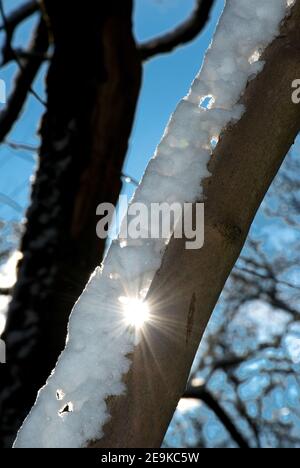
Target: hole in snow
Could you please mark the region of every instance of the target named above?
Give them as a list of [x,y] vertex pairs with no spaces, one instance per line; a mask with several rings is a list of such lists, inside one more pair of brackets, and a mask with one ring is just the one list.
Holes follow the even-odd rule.
[[137,329],[141,329],[145,323],[149,320],[150,316],[149,308],[148,304],[140,299],[136,298],[131,298],[122,296],[118,298],[122,305],[124,317],[126,324]]
[[215,98],[211,95],[207,95],[209,96],[203,96],[205,97],[201,98],[199,107],[200,107],[206,110],[206,109],[210,109],[213,105],[215,102]]
[[212,138],[210,144],[211,142],[211,148],[214,149],[215,149],[219,141],[219,138],[215,136],[213,137]]
[[261,56],[261,52],[260,50],[256,50],[250,57],[249,59],[249,63],[252,64],[258,62]]
[[62,417],[65,413],[69,413],[74,411],[74,406],[72,402],[69,402],[60,409],[62,410],[59,410],[58,415]]
[[56,396],[57,400],[63,400],[63,399],[65,395],[65,393],[60,389],[58,389],[56,393]]

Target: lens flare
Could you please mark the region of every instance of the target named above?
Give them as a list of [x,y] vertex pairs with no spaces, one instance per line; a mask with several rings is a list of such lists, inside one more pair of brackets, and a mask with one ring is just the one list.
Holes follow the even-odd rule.
[[123,310],[125,321],[127,325],[133,327],[137,329],[141,329],[145,323],[150,319],[150,313],[148,304],[140,299],[136,298],[120,297],[119,300],[121,302]]

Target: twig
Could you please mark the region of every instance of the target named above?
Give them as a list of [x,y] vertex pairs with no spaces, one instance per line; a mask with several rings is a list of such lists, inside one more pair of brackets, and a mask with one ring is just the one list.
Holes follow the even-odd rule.
[[42,54],[38,52],[34,51],[28,51],[21,49],[14,49],[15,54],[17,55],[19,59],[38,58],[42,60],[43,61],[51,61],[52,57],[49,53],[49,55],[44,53]]
[[214,0],[197,0],[196,6],[192,14],[187,20],[172,31],[166,34],[142,44],[138,47],[142,60],[145,61],[159,54],[170,52],[180,45],[186,44],[196,38],[203,29],[208,21],[211,9],[214,3]]
[[[31,89],[32,84],[39,70],[42,63],[41,58],[33,57],[25,61],[16,78],[14,88],[8,100],[7,105],[4,110],[0,114],[0,142],[5,139],[18,117],[25,103],[28,93]],[[47,28],[43,20],[41,20],[34,35],[34,38],[32,43],[31,50],[38,51],[42,53],[47,51],[48,47],[48,37]],[[37,98],[45,105],[43,101],[36,95]]]
[[27,151],[32,153],[36,153],[38,151],[38,147],[33,146],[21,143],[18,143],[6,140],[2,143],[4,144],[15,150],[20,150]]
[[0,31],[6,31],[6,38],[2,50],[3,59],[2,64],[3,65],[9,62],[15,58],[14,53],[12,49],[12,42],[15,30],[19,24],[38,10],[39,6],[36,1],[31,1],[21,6],[15,10],[8,16],[6,16],[4,10],[3,4],[2,0],[0,5],[2,20],[2,24],[0,27]]
[[23,207],[10,197],[7,195],[3,193],[0,193],[0,203],[3,203],[12,208],[17,212],[19,213],[23,213]]
[[121,179],[124,179],[125,182],[131,184],[132,184],[137,187],[138,187],[140,183],[139,182],[138,180],[130,176],[123,173],[121,175]]
[[4,296],[8,296],[12,294],[12,288],[4,288],[0,287],[0,295]]
[[[0,12],[2,19],[6,32],[7,37],[6,42],[6,50],[4,50],[4,59],[3,63],[6,63],[7,58],[6,55],[11,56],[15,60],[19,67],[21,72],[23,72],[26,76],[28,71],[28,65],[32,63],[38,64],[39,66],[31,81],[32,82],[27,82],[27,91],[31,93],[45,108],[46,104],[34,90],[32,87],[32,83],[35,76],[43,60],[36,57],[35,60],[32,57],[32,60],[28,59],[25,64],[21,62],[17,54],[12,47],[11,43],[12,37],[11,33],[9,31],[9,27],[8,20],[5,13],[3,5],[3,0],[0,0]],[[39,32],[43,28],[46,32],[45,36],[47,39],[47,52],[48,46],[48,36],[46,26],[42,17],[39,23],[37,30]],[[44,50],[40,51],[38,47],[34,47],[38,44],[34,44],[32,47],[32,52],[40,52],[43,54]]]
[[3,23],[0,27],[0,31],[7,30],[11,32],[14,32],[15,28],[23,21],[33,14],[34,13],[39,10],[39,5],[37,1],[35,0],[31,0],[26,3],[21,5],[8,16],[6,21],[6,25]]
[[[261,279],[268,280],[272,280],[272,278],[270,278],[270,276],[260,273],[251,269],[245,268],[247,267],[242,267],[236,266],[236,270],[240,271],[240,272],[255,276]],[[284,286],[294,289],[300,290],[300,287],[284,280],[277,280],[278,284]]]
[[198,399],[202,401],[211,409],[221,422],[236,443],[241,448],[250,449],[249,445],[247,441],[234,424],[231,419],[217,401],[211,393],[203,386],[190,386],[186,391],[183,397],[184,398]]

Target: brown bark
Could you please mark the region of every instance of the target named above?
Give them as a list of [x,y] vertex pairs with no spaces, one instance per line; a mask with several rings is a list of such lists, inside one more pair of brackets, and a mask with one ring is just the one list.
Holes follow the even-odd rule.
[[[135,350],[130,371],[124,378],[127,390],[126,395],[108,399],[108,405],[111,419],[105,428],[105,435],[101,440],[91,443],[90,447],[159,447],[162,441],[166,430],[180,398],[184,392],[192,362],[210,317],[227,279],[240,253],[255,215],[270,185],[300,129],[300,107],[291,102],[291,82],[300,75],[299,49],[300,39],[300,0],[294,6],[292,16],[285,21],[280,35],[267,49],[264,55],[266,64],[262,73],[249,84],[243,99],[247,111],[238,123],[225,131],[210,162],[211,177],[206,180],[204,189],[206,204],[205,247],[198,251],[185,250],[185,240],[172,239],[163,260],[162,268],[156,275],[148,295],[154,325],[148,324],[145,330],[145,338]],[[190,330],[190,307],[195,302],[192,325]]]

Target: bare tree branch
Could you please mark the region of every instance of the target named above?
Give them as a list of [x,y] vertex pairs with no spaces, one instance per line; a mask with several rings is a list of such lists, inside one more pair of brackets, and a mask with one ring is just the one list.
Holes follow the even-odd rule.
[[15,54],[18,58],[19,60],[24,59],[33,58],[31,57],[39,58],[44,61],[46,61],[50,62],[52,58],[53,57],[49,54],[41,53],[34,51],[22,50],[24,49],[16,48],[18,49],[14,49]]
[[183,396],[183,398],[188,399],[195,399],[200,400],[206,404],[214,413],[218,418],[236,443],[241,448],[250,448],[247,441],[234,424],[232,420],[211,393],[203,386],[190,386],[186,391]]
[[123,179],[125,183],[131,184],[137,187],[139,186],[140,182],[136,179],[129,175],[122,173],[121,175],[121,179]]
[[[20,113],[25,103],[27,96],[31,89],[32,84],[38,72],[43,61],[42,57],[36,56],[32,56],[32,57],[23,62],[15,81],[15,85],[7,104],[6,108],[0,113],[0,142],[3,141],[12,128]],[[34,34],[34,36],[30,50],[38,52],[42,54],[46,52],[48,48],[48,34],[46,25],[43,19],[41,20]]]
[[13,11],[7,18],[6,25],[2,24],[0,27],[0,31],[4,31],[7,27],[10,31],[14,31],[15,29],[19,24],[30,16],[37,11],[38,11],[39,7],[39,3],[35,0],[31,0],[24,4],[23,4]]
[[[8,59],[16,62],[22,72],[25,68],[22,61],[17,53],[12,46],[12,38],[9,31],[9,27],[8,20],[6,16],[3,4],[3,0],[0,0],[0,12],[6,33],[6,39],[7,51]],[[28,52],[28,57],[40,58],[44,61],[44,54],[39,52],[40,51],[34,49]],[[29,92],[46,108],[46,105],[30,84],[29,88]],[[5,56],[2,65],[6,63],[6,58]],[[43,17],[39,24],[43,24]],[[4,56],[6,53],[4,49]],[[46,24],[45,27],[46,29]]]
[[12,289],[10,288],[4,288],[0,287],[0,295],[7,296],[11,295],[12,293]]
[[175,48],[191,41],[198,36],[208,21],[211,9],[214,3],[214,0],[197,0],[196,6],[192,14],[187,20],[172,31],[166,34],[140,45],[139,49],[142,60],[145,61],[159,54],[171,52]]
[[23,213],[23,209],[21,205],[20,205],[7,195],[3,193],[0,193],[0,203],[3,203],[12,208],[19,213]]
[[19,143],[7,140],[2,143],[4,144],[11,148],[15,150],[27,151],[33,153],[37,153],[39,148],[34,146],[22,143]]
[[6,37],[4,45],[2,49],[3,60],[2,64],[8,63],[10,61],[14,59],[14,54],[11,45],[13,38],[15,30],[19,24],[30,16],[34,13],[39,10],[39,5],[36,0],[32,0],[19,7],[15,10],[7,17],[2,13],[4,13],[2,4],[0,6],[3,19],[3,23],[0,27],[0,31],[6,31]]
[[[270,277],[266,275],[260,273],[254,270],[246,268],[247,267],[241,267],[237,266],[236,268],[239,272],[244,273],[251,275],[253,275],[261,279],[270,279]],[[282,280],[278,280],[277,283],[292,289],[300,289],[299,286],[293,284],[289,282]]]

